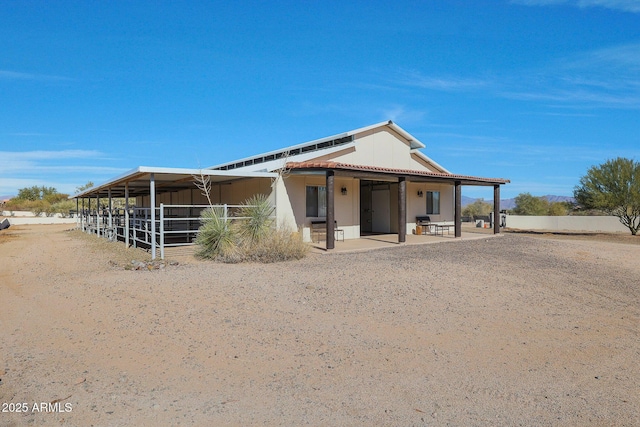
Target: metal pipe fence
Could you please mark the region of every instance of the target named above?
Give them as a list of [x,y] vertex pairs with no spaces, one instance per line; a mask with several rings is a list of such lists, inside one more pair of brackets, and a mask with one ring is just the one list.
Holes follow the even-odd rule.
[[161,204],[155,210],[155,233],[152,232],[151,208],[131,207],[127,212],[124,208],[81,210],[78,225],[82,231],[95,234],[113,241],[123,241],[133,247],[139,247],[145,249],[160,248],[160,259],[165,258],[165,248],[193,245],[197,237],[201,225],[200,216],[202,211],[209,208],[220,209],[225,221],[245,220],[249,218],[239,216],[240,210],[248,205],[232,205],[228,204],[216,205],[169,205]]

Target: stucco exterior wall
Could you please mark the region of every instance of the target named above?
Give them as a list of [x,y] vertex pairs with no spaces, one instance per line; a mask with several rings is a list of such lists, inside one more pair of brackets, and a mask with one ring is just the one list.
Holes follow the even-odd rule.
[[[345,239],[351,239],[360,237],[359,216],[359,181],[355,179],[335,177],[334,183],[335,187],[335,216],[338,227],[343,230]],[[290,201],[290,207],[296,226],[302,230],[305,241],[311,241],[311,222],[315,220],[325,220],[325,217],[306,217],[306,186],[326,186],[326,180],[325,175],[311,175],[307,176],[291,175],[284,180],[284,185]],[[341,191],[342,187],[346,188],[347,194],[343,195]],[[290,209],[285,204],[283,209]]]
[[[410,182],[407,186],[407,233],[411,233],[415,228],[416,224],[415,220],[416,216],[421,216],[428,215],[432,222],[449,223],[453,223],[454,219],[454,186],[445,184],[423,183],[414,183]],[[440,214],[427,214],[427,191],[440,191]],[[423,191],[423,197],[418,197],[418,191]]]
[[412,154],[409,142],[399,135],[387,128],[378,128],[364,132],[355,136],[355,146],[343,149],[337,152],[315,158],[314,160],[321,161],[333,161],[345,163],[401,169],[424,170],[431,170],[424,161],[417,156]]

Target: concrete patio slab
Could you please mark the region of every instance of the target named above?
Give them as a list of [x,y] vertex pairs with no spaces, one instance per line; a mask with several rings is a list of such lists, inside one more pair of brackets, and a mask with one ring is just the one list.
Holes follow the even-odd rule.
[[350,239],[343,241],[336,241],[334,250],[326,250],[324,241],[316,242],[312,243],[311,253],[343,253],[365,251],[386,248],[410,245],[419,245],[482,239],[498,237],[502,234],[495,234],[472,232],[462,232],[461,238],[455,238],[454,233],[435,236],[436,235],[420,235],[408,234],[404,243],[397,243],[398,234],[387,234],[363,236],[357,239]]

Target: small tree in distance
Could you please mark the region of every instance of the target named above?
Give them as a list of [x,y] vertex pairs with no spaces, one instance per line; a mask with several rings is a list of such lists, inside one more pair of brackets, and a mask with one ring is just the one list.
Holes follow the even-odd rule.
[[515,199],[516,206],[514,207],[513,212],[518,215],[532,215],[536,216],[547,215],[549,212],[549,203],[546,198],[534,196],[527,192],[519,194]]
[[464,207],[462,211],[462,215],[471,217],[475,218],[481,216],[488,216],[493,210],[493,205],[485,201],[481,198],[476,200],[472,203]]
[[92,181],[88,181],[86,184],[79,186],[76,187],[76,194],[80,193],[90,188],[94,187],[94,183]]
[[619,157],[608,161],[598,166],[592,166],[580,180],[580,184],[574,188],[574,196],[578,204],[587,209],[600,209],[611,215],[615,216],[630,230],[632,235],[636,235],[640,227],[640,162],[629,159]]

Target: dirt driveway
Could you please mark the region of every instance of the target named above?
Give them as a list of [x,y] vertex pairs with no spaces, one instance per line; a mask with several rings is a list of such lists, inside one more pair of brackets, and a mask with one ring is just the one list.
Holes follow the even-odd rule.
[[123,244],[99,244],[81,233],[65,231],[68,226],[13,227],[0,235],[0,426],[44,425],[111,426],[136,425],[445,425],[640,426],[640,245],[606,241],[551,239],[511,234],[479,240],[394,248],[363,253],[311,255],[303,261],[269,265],[226,265],[193,261],[156,270],[124,270],[123,265],[142,254],[123,250]]

